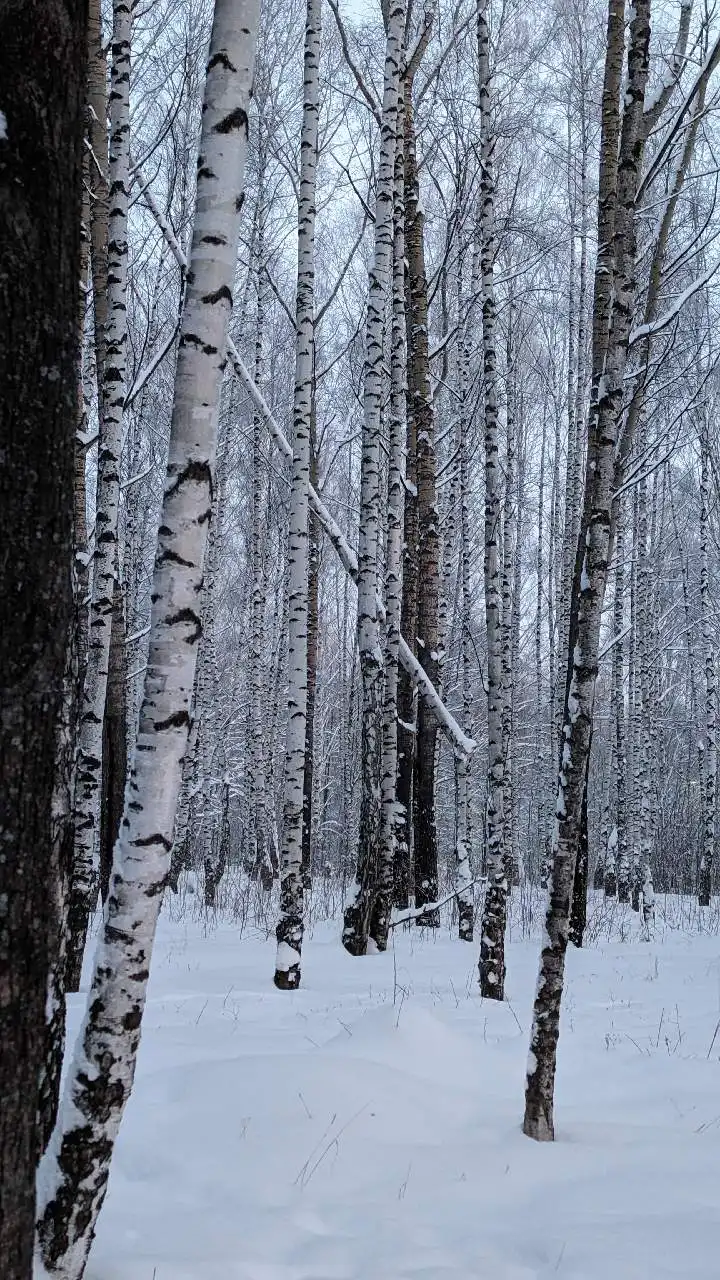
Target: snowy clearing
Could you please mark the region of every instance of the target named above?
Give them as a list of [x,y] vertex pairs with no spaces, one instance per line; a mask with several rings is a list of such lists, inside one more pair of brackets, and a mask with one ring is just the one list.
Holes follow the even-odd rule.
[[[665,933],[663,940],[601,943],[571,954],[559,1058],[555,1145],[535,1145],[520,1133],[523,1082],[538,943],[518,940],[509,946],[508,1002],[498,1007],[476,994],[476,949],[449,938],[395,930],[395,951],[357,961],[342,951],[336,926],[316,926],[304,953],[303,987],[292,995],[273,989],[274,939],[163,918],[154,964],[136,1084],[119,1139],[107,1199],[88,1271],[88,1280],[524,1280],[556,1276],[570,1280],[646,1280],[717,1276],[720,1221],[720,942],[716,936]],[[85,1002],[71,996],[71,1038]]]

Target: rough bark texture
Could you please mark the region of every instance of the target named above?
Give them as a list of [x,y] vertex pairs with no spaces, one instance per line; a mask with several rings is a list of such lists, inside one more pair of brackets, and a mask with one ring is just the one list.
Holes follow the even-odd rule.
[[488,731],[488,789],[486,813],[486,852],[488,881],[483,912],[479,971],[482,996],[500,1000],[504,998],[505,962],[504,952],[507,902],[507,872],[504,835],[503,695],[500,539],[501,534],[502,474],[499,457],[498,403],[496,357],[496,306],[493,272],[495,249],[495,189],[493,169],[493,140],[490,98],[491,76],[487,0],[479,0],[477,18],[481,128],[481,163],[480,220],[484,397],[485,486],[484,571],[487,659]]
[[81,1280],[105,1193],[114,1143],[133,1080],[157,919],[168,872],[174,821],[189,730],[192,693],[201,625],[198,609],[212,497],[219,399],[235,271],[247,144],[247,116],[258,19],[258,4],[217,0],[207,67],[192,249],[182,319],[166,481],[153,580],[153,602],[148,658],[136,749],[86,1015],[69,1070],[58,1122],[41,1170],[39,1238],[45,1269],[62,1280]]
[[78,422],[78,302],[81,254],[81,191],[87,7],[83,0],[3,1],[0,5],[0,83],[2,87],[0,155],[0,435],[4,455],[0,475],[2,616],[0,623],[0,1167],[0,1267],[4,1280],[31,1280],[35,1208],[35,1170],[41,1136],[38,1129],[38,1084],[46,1048],[45,1002],[59,947],[59,839],[54,810],[58,740],[64,697],[64,680],[73,614],[72,555],[75,434]]

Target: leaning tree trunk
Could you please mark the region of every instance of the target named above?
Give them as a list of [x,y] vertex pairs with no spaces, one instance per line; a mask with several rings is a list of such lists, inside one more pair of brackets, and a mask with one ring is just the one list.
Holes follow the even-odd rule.
[[504,952],[507,903],[507,874],[504,835],[503,672],[503,634],[501,612],[501,576],[500,547],[502,496],[502,472],[499,459],[499,441],[496,354],[496,305],[493,272],[495,253],[495,197],[490,89],[491,81],[487,0],[479,0],[477,13],[481,128],[481,167],[480,216],[485,457],[485,508],[484,575],[487,653],[488,757],[486,824],[487,875],[488,881],[482,919],[479,973],[482,996],[499,1000],[504,998],[505,964]]
[[380,526],[380,459],[383,393],[383,350],[385,321],[392,257],[393,231],[394,157],[404,19],[404,0],[393,0],[388,16],[381,135],[375,211],[375,246],[369,276],[363,404],[364,410],[361,469],[360,520],[358,556],[358,610],[357,631],[362,687],[361,777],[360,824],[356,876],[345,911],[342,943],[352,955],[364,955],[367,949],[380,841],[380,776],[381,730],[380,719],[383,660],[379,630],[378,601],[378,557]]
[[[87,665],[82,696],[76,788],[76,839],[70,901],[67,970],[67,990],[78,991],[89,918],[95,904],[98,886],[96,860],[98,851],[102,782],[102,746],[118,545],[118,517],[120,498],[120,470],[127,359],[127,218],[130,181],[130,59],[132,12],[129,0],[114,0],[110,101],[109,205],[107,259],[107,322],[99,353],[104,362],[99,380],[99,428],[95,544]],[[99,282],[99,306],[103,289]]]
[[307,0],[304,63],[304,93],[298,209],[298,250],[293,459],[288,538],[289,599],[288,604],[288,707],[283,804],[284,830],[280,861],[280,912],[276,932],[278,946],[274,980],[277,987],[284,990],[296,989],[300,983],[300,964],[303,933],[303,887],[302,868],[304,789],[307,733],[308,671],[308,523],[313,399],[314,361],[315,199],[320,95],[319,76],[321,33],[321,0]]
[[86,50],[85,5],[77,0],[28,0],[22,5],[0,5],[0,106],[0,434],[3,450],[0,498],[5,533],[0,558],[2,612],[0,626],[0,843],[7,852],[0,860],[0,1254],[3,1280],[31,1280],[35,1207],[35,1170],[41,1141],[39,1084],[46,1050],[46,1011],[51,976],[59,953],[59,847],[63,833],[56,828],[55,798],[60,781],[58,742],[64,716],[65,678],[73,621],[72,561],[75,435],[78,424],[78,313],[81,254],[81,199]]
[[42,1258],[50,1276],[81,1280],[106,1189],[113,1146],[134,1076],[153,943],[172,844],[173,826],[189,729],[191,701],[201,624],[198,609],[211,500],[219,399],[236,264],[247,142],[247,119],[258,18],[257,3],[217,0],[210,44],[200,144],[194,232],[178,355],[167,474],[155,564],[149,654],[136,748],[88,1007],[69,1072],[58,1122],[40,1176],[41,1208],[38,1229]]
[[590,748],[602,611],[612,546],[612,512],[616,475],[616,451],[623,412],[623,396],[629,337],[635,299],[635,207],[644,148],[643,107],[647,78],[650,29],[649,0],[637,0],[632,10],[627,74],[621,115],[620,102],[624,57],[624,5],[618,0],[610,0],[603,100],[598,221],[598,248],[593,313],[593,384],[589,419],[585,495],[572,591],[569,655],[553,849],[553,869],[536,995],[526,1084],[524,1133],[537,1140],[554,1139],[553,1104],[557,1041],[573,884],[582,826],[582,808]]

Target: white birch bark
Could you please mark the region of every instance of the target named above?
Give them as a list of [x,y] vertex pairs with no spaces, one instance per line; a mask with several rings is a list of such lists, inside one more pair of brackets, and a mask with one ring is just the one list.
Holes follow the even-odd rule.
[[98,887],[97,864],[102,773],[102,737],[107,685],[118,539],[118,517],[120,497],[120,473],[127,356],[127,215],[130,178],[130,68],[132,12],[129,0],[114,0],[110,96],[109,197],[107,264],[107,319],[103,347],[103,367],[99,374],[99,432],[94,561],[87,658],[81,708],[75,802],[75,843],[70,905],[67,979],[69,991],[78,989],[89,916],[94,909]]
[[[615,823],[609,835],[614,835],[613,843],[608,845],[608,858],[604,890],[609,897],[617,893],[619,902],[627,902],[629,897],[629,870],[627,828],[627,768],[624,675],[624,647],[622,639],[616,639],[612,655],[611,705],[613,714],[615,787]],[[616,562],[613,613],[614,635],[619,638],[624,632],[625,600],[625,544],[622,499],[618,499],[616,522],[615,553]]]
[[711,897],[715,839],[717,773],[717,740],[716,736],[717,692],[709,578],[709,445],[707,429],[704,425],[701,435],[700,528],[700,591],[701,625],[705,680],[705,731],[703,817],[703,844],[699,870],[698,902],[700,906],[709,907]]
[[376,890],[370,924],[370,935],[379,951],[387,948],[393,888],[393,869],[400,817],[398,810],[396,786],[398,769],[398,671],[402,597],[406,410],[406,353],[404,191],[403,165],[401,116],[398,111],[397,135],[395,152],[394,223],[392,273],[391,369],[387,527],[385,579],[386,632],[385,637],[385,686],[382,729],[381,780],[381,829]]
[[485,517],[484,572],[487,662],[488,734],[488,764],[486,825],[488,882],[483,912],[479,971],[482,996],[494,999],[504,999],[505,962],[504,951],[507,903],[507,874],[504,833],[503,672],[503,635],[501,609],[501,553],[502,471],[499,459],[498,403],[496,357],[496,304],[493,271],[495,251],[495,188],[493,166],[494,143],[490,99],[491,74],[488,0],[478,0],[478,43],[481,132],[481,173],[480,212],[485,462]]
[[308,524],[314,360],[314,257],[316,181],[320,95],[319,72],[321,36],[321,0],[307,0],[304,63],[304,91],[298,203],[298,271],[297,276],[293,462],[288,535],[288,704],[283,805],[284,829],[280,867],[280,912],[276,933],[278,944],[274,985],[287,990],[299,987],[303,921],[302,839],[308,694]]
[[39,1178],[39,1245],[46,1272],[60,1280],[81,1280],[106,1189],[114,1142],[133,1081],[154,936],[169,864],[175,814],[190,723],[190,709],[201,625],[198,608],[212,494],[219,400],[235,272],[247,142],[247,115],[258,20],[257,0],[217,0],[208,57],[198,170],[195,221],[177,364],[167,472],[153,579],[153,602],[148,661],[135,758],[130,776],[103,927],[96,956],[88,1007],[69,1070],[59,1118]]
[[651,629],[650,610],[651,605],[650,574],[648,558],[647,483],[644,476],[638,487],[638,623],[640,676],[638,766],[640,805],[640,836],[637,881],[638,897],[641,901],[646,931],[651,927],[654,908],[654,895],[652,879],[652,860],[654,837],[653,787],[652,778],[652,749],[650,719],[654,713],[651,702],[650,649],[650,633]]
[[[458,354],[458,478],[460,587],[461,607],[460,612],[461,642],[463,729],[471,737],[472,721],[472,668],[469,493],[469,450],[468,439],[470,423],[468,411],[469,365],[476,276],[479,268],[476,249],[473,254],[473,268],[471,282],[471,297],[466,305],[463,298],[462,273],[458,272],[458,318],[462,317],[462,328]],[[456,785],[455,876],[456,878],[459,940],[472,942],[474,929],[474,895],[471,883],[470,758],[457,750],[454,754]]]
[[519,882],[519,869],[516,865],[516,844],[514,840],[513,805],[514,798],[513,769],[514,674],[516,670],[514,658],[515,603],[517,596],[515,579],[518,563],[518,518],[517,489],[519,469],[514,379],[515,375],[513,345],[513,300],[511,295],[508,307],[506,355],[506,413],[505,488],[503,505],[502,558],[501,588],[502,594],[502,656],[503,688],[502,705],[504,790],[503,805],[504,827],[504,844],[508,885]]
[[363,406],[364,411],[361,468],[360,520],[358,552],[358,611],[357,632],[362,688],[361,773],[361,806],[356,878],[344,913],[343,944],[351,954],[364,955],[367,949],[380,837],[380,716],[383,664],[379,627],[378,594],[378,552],[380,528],[380,445],[383,392],[383,344],[392,257],[393,229],[394,159],[405,9],[404,0],[393,0],[388,15],[380,150],[375,208],[375,245],[369,276]]
[[[251,540],[252,574],[251,635],[249,660],[250,670],[250,756],[249,779],[251,800],[249,830],[251,871],[269,891],[279,868],[269,783],[267,725],[268,701],[268,673],[265,650],[267,587],[266,551],[267,535],[267,460],[263,442],[262,416],[255,407],[252,425],[252,519]],[[259,108],[259,186],[255,221],[253,254],[256,296],[254,380],[259,387],[264,384],[266,369],[266,318],[268,295],[266,248],[267,209],[264,172],[267,158],[263,111]]]

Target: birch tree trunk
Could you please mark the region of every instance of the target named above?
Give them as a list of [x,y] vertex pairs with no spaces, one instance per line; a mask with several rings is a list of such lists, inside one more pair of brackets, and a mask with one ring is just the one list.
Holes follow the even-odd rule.
[[[267,459],[263,442],[262,415],[255,407],[252,426],[252,566],[253,580],[251,614],[250,673],[250,742],[250,864],[253,876],[258,876],[264,888],[269,891],[278,870],[273,834],[274,826],[270,813],[267,761],[267,675],[264,650],[266,615],[267,575],[265,566],[267,510],[266,479]],[[268,287],[266,275],[266,229],[267,213],[264,169],[268,158],[262,106],[259,111],[259,174],[254,243],[256,302],[255,357],[254,371],[257,385],[262,387],[265,377],[266,312]]]
[[394,156],[405,9],[403,0],[393,0],[388,14],[381,135],[375,210],[375,246],[369,276],[363,404],[364,413],[362,447],[359,544],[358,549],[358,612],[357,631],[362,687],[361,781],[360,826],[356,876],[344,914],[343,944],[352,955],[364,955],[367,949],[380,842],[380,769],[381,735],[380,717],[383,656],[380,642],[378,610],[378,551],[380,527],[380,444],[383,391],[383,346],[393,239]]
[[[94,561],[87,664],[81,707],[76,792],[76,839],[68,925],[67,990],[78,991],[89,918],[95,906],[98,887],[97,860],[99,840],[102,776],[102,746],[118,547],[118,516],[120,500],[120,470],[127,359],[127,216],[130,179],[130,62],[132,11],[129,0],[114,0],[111,73],[107,270],[107,321],[99,353],[104,362],[99,377],[99,438]],[[101,260],[98,271],[102,268],[102,228],[95,231]],[[103,309],[102,281],[98,281],[99,307]]]
[[88,1007],[69,1070],[59,1119],[40,1174],[39,1243],[44,1264],[50,1275],[67,1280],[82,1278],[106,1188],[114,1142],[133,1081],[155,929],[169,864],[175,814],[190,723],[190,709],[201,625],[198,609],[211,498],[219,400],[235,271],[247,144],[247,118],[258,17],[257,3],[217,0],[208,56],[198,171],[195,222],[176,373],[168,465],[155,564],[149,654],[134,763],[128,785],[122,833],[116,847],[110,892],[95,964]]
[[553,872],[536,995],[526,1083],[524,1133],[537,1140],[554,1139],[553,1102],[557,1040],[573,882],[581,832],[583,799],[589,758],[602,610],[612,545],[612,511],[617,443],[622,418],[624,379],[635,296],[635,207],[644,148],[643,106],[648,70],[650,27],[649,0],[637,0],[631,12],[628,66],[621,117],[620,98],[624,57],[624,7],[619,0],[610,0],[603,100],[598,221],[598,248],[593,313],[593,383],[589,421],[585,495],[573,586],[568,669],[553,851]]
[[[394,866],[394,906],[405,910],[409,904],[412,846],[413,788],[416,740],[417,696],[415,687],[408,671],[400,669],[398,688],[398,769],[396,795],[398,810],[398,822]],[[416,654],[418,580],[417,573],[418,547],[417,466],[417,424],[408,401],[406,417],[403,544],[401,632],[408,640],[412,653]],[[402,107],[404,128],[407,128],[407,104],[412,92],[412,86],[406,74],[404,80]],[[406,305],[406,334],[411,312]]]
[[615,641],[612,658],[612,685],[611,700],[614,732],[615,792],[616,803],[613,846],[613,860],[608,859],[605,883],[606,896],[614,896],[615,891],[621,904],[629,901],[629,870],[627,824],[627,768],[624,677],[624,649],[621,637],[624,629],[625,597],[625,569],[624,565],[625,547],[622,499],[617,499],[615,550],[616,565],[613,616]]
[[398,111],[396,126],[392,284],[391,363],[387,532],[385,582],[386,626],[385,651],[385,694],[382,729],[381,784],[381,830],[376,892],[370,926],[370,935],[380,952],[387,948],[393,892],[393,872],[399,822],[396,792],[398,757],[398,696],[399,644],[401,631],[404,492],[404,457],[406,418],[406,352],[404,186],[401,115]]
[[[472,295],[467,306],[463,307],[462,278],[459,273],[458,292],[458,315],[465,311],[459,354],[458,388],[459,398],[458,442],[458,472],[459,530],[460,536],[461,644],[463,728],[468,737],[472,737],[472,691],[471,668],[472,661],[470,559],[469,483],[469,416],[467,410],[472,313],[476,269],[473,261]],[[460,940],[472,942],[474,929],[474,897],[471,881],[470,760],[465,754],[455,751],[457,811],[456,828],[455,872],[457,885],[458,927]]]
[[319,73],[321,30],[321,0],[307,0],[304,63],[304,93],[298,205],[298,272],[297,277],[293,463],[288,538],[289,599],[288,604],[288,709],[283,801],[284,831],[280,862],[280,912],[276,932],[278,942],[274,982],[279,989],[292,990],[300,985],[300,962],[303,932],[303,887],[302,866],[304,790],[307,734],[308,626],[308,501],[310,478],[314,367],[314,273],[315,209],[319,111]]
[[126,692],[127,684],[125,607],[125,592],[120,583],[115,583],[108,669],[107,694],[103,730],[102,787],[99,844],[99,884],[102,901],[106,901],[109,889],[113,850],[119,831],[123,810],[128,761]]
[[[438,650],[439,572],[439,535],[436,485],[435,420],[430,374],[428,322],[428,291],[424,236],[424,215],[421,203],[411,76],[405,100],[405,202],[407,270],[408,354],[408,413],[413,416],[416,448],[417,514],[417,611],[416,628],[418,659],[430,679],[437,686],[439,674]],[[437,720],[425,701],[418,701],[415,752],[413,845],[415,906],[420,907],[438,900],[438,857],[435,803],[435,765],[437,738]],[[418,917],[418,924],[435,927],[440,924],[437,911]]]
[[717,695],[709,577],[708,535],[709,531],[709,446],[707,427],[703,426],[700,442],[701,456],[700,505],[700,591],[701,623],[705,676],[705,730],[703,818],[703,845],[699,871],[698,900],[700,906],[709,906],[711,900],[715,837],[716,807],[717,749],[716,731]]
[[87,48],[86,7],[76,0],[27,0],[27,4],[0,6],[0,73],[2,117],[0,156],[0,432],[3,453],[0,498],[5,533],[0,558],[0,848],[0,1192],[0,1267],[4,1280],[31,1280],[35,1207],[35,1170],[42,1138],[43,1084],[47,1084],[48,1010],[60,948],[61,913],[58,892],[61,873],[56,801],[62,783],[63,721],[68,705],[65,681],[74,614],[72,573],[75,437],[78,424],[78,315],[81,256],[82,157]]
[[502,495],[502,472],[499,459],[498,403],[496,357],[496,306],[493,270],[495,251],[495,190],[493,166],[494,143],[490,99],[491,80],[488,0],[478,0],[477,21],[481,130],[480,221],[484,400],[485,500],[484,576],[487,658],[488,736],[488,768],[486,822],[487,886],[482,920],[479,971],[482,996],[499,1000],[504,998],[505,964],[504,950],[507,904],[507,874],[504,835],[503,673],[503,636],[501,610],[501,573],[500,550]]
[[503,805],[504,829],[503,838],[508,888],[519,878],[519,869],[515,867],[513,832],[513,694],[516,666],[514,662],[514,627],[515,575],[518,562],[517,531],[518,519],[517,491],[518,467],[517,428],[515,410],[513,335],[513,301],[511,296],[508,307],[506,354],[506,442],[504,476],[505,486],[503,505],[501,590],[503,692],[502,697],[502,739],[504,786]]
[[[312,849],[314,822],[314,764],[315,742],[315,714],[319,637],[320,526],[315,512],[310,512],[308,518],[308,610],[306,739],[303,796],[302,875],[304,890],[311,890],[313,868]],[[311,418],[310,464],[310,480],[313,488],[317,490],[318,476],[318,464],[315,419],[315,390],[313,387],[313,404]]]
[[651,870],[654,830],[652,783],[652,752],[650,718],[653,713],[651,704],[650,649],[650,590],[648,552],[647,483],[644,476],[637,487],[638,501],[638,621],[640,684],[638,707],[639,753],[638,766],[640,809],[640,836],[637,872],[637,886],[638,908],[642,900],[646,930],[652,921],[654,901]]

